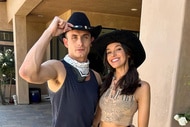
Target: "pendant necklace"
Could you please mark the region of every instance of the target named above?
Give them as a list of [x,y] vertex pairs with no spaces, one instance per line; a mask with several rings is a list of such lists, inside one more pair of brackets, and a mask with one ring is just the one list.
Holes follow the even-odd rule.
[[115,76],[114,78],[113,76],[112,83],[111,95],[112,99],[115,95],[117,90],[117,84]]

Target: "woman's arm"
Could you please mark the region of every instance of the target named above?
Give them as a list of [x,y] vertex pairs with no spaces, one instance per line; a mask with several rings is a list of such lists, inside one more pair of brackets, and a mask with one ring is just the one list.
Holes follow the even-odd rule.
[[94,118],[93,122],[92,127],[98,127],[98,126],[100,122],[101,114],[101,110],[98,104],[97,107]]
[[150,98],[151,100],[150,85],[146,82],[142,82],[141,85],[142,83],[141,87],[138,88],[136,92],[136,96],[138,103],[138,127],[148,127],[149,120],[150,108]]

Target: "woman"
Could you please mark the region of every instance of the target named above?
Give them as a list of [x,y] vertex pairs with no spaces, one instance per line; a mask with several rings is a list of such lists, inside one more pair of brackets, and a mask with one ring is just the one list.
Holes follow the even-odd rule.
[[143,47],[140,41],[137,36],[130,32],[125,30],[117,30],[110,33],[105,34],[100,37],[93,43],[93,47],[102,55],[104,51],[104,62],[105,66],[108,70],[108,73],[101,87],[100,92],[101,97],[99,103],[93,124],[93,127],[98,127],[98,123],[100,127],[135,127],[132,123],[134,114],[138,111],[138,127],[148,127],[150,107],[150,86],[146,81],[142,81],[139,76],[137,69],[143,62],[145,59],[145,52]]

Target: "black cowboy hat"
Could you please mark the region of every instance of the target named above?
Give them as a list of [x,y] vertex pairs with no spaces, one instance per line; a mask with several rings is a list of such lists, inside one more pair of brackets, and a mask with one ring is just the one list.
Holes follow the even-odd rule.
[[92,47],[101,55],[99,56],[103,56],[104,53],[108,44],[115,42],[120,42],[121,44],[125,44],[127,47],[131,49],[133,56],[135,67],[139,67],[144,61],[146,57],[145,51],[141,43],[141,42],[135,34],[130,31],[124,30],[115,30],[115,31],[105,34],[97,38],[93,44],[92,42]]
[[[86,15],[84,13],[80,12],[74,12],[70,17],[67,22],[72,23],[70,24],[74,24],[73,25],[72,29],[75,30],[73,29],[78,30],[82,30],[89,31],[94,38],[96,39],[99,35],[101,31],[102,27],[101,25],[95,26],[97,27],[92,27],[90,24],[90,22]],[[65,33],[62,34],[58,37],[62,40],[63,37],[65,37]]]

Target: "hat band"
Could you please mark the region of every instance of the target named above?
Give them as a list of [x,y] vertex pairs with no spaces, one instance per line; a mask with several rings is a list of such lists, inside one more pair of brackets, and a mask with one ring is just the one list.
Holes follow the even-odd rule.
[[78,25],[74,25],[74,26],[70,28],[75,29],[83,29],[88,30],[93,29],[91,27],[87,26]]

